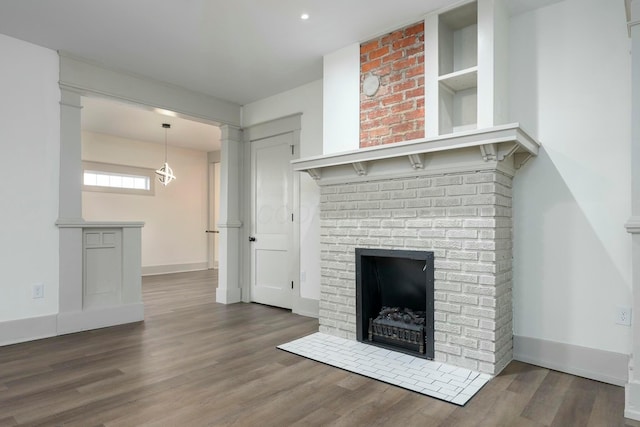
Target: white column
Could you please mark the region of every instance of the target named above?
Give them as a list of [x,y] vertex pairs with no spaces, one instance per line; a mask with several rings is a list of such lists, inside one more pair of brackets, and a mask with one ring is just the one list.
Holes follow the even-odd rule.
[[[62,88],[61,92],[60,113],[60,162],[59,195],[59,211],[58,224],[77,224],[82,221],[81,188],[82,167],[81,162],[81,94]],[[82,311],[82,227],[59,227],[59,234],[59,309],[59,313]]]
[[242,265],[241,258],[240,241],[242,237],[241,205],[242,181],[242,131],[237,128],[227,125],[222,126],[220,169],[220,207],[218,227],[220,231],[219,240],[219,274],[218,287],[216,293],[216,301],[225,304],[240,302],[242,297],[241,290],[241,271]]
[[627,16],[631,37],[631,70],[632,86],[631,97],[632,101],[631,158],[631,174],[632,178],[631,187],[632,215],[626,225],[627,230],[632,236],[632,352],[629,364],[629,378],[626,386],[625,417],[640,421],[640,0],[626,0]]

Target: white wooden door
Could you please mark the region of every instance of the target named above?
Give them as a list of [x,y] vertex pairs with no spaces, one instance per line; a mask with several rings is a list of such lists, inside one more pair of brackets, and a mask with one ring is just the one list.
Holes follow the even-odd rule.
[[290,162],[293,155],[293,136],[289,133],[251,142],[251,222],[249,243],[251,247],[251,299],[256,302],[286,308],[292,308],[293,266],[292,246],[293,240],[293,174]]

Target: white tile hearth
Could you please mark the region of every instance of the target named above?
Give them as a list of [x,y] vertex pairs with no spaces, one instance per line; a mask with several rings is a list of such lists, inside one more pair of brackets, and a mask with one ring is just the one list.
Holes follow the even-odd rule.
[[347,339],[321,333],[315,333],[278,346],[277,348],[323,363],[416,392],[462,406],[466,404],[492,377],[486,374],[420,358]]

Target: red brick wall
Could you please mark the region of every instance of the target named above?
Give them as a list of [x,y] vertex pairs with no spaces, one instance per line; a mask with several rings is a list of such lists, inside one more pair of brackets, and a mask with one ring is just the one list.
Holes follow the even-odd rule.
[[[421,138],[425,136],[424,127],[424,23],[420,22],[406,27],[360,45],[360,148]],[[371,97],[364,94],[363,85],[365,78],[372,74],[380,78],[380,86],[377,92]]]

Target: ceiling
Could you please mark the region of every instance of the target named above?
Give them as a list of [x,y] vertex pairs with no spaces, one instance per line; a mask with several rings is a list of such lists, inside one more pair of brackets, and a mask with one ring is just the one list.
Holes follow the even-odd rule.
[[[152,78],[243,105],[322,78],[322,56],[351,44],[364,41],[418,20],[427,13],[459,0],[156,0],[117,0],[99,1],[77,0],[1,0],[0,5],[0,33],[55,50],[61,50],[111,68]],[[507,0],[513,14],[559,0]],[[94,117],[86,121],[88,126],[106,131],[108,118]],[[113,113],[112,127],[122,123],[122,111]],[[103,115],[108,107],[96,101]],[[299,19],[302,13],[309,13],[309,20]],[[84,112],[90,112],[93,106],[89,104]],[[154,133],[158,124],[150,127]],[[156,138],[148,135],[145,140]]]

